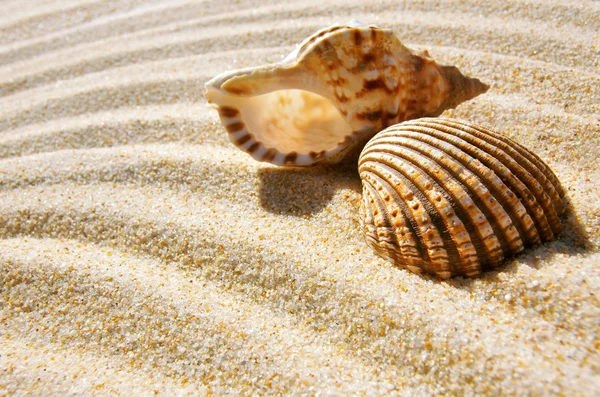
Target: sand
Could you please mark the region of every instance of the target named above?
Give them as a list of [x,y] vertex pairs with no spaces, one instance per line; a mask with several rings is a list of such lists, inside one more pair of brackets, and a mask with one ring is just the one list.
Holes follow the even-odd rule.
[[[256,0],[180,1],[5,0],[0,21],[0,395],[385,395],[416,396],[441,395],[598,395],[600,388],[600,166],[600,1],[547,0],[488,2],[483,0],[353,1],[334,5],[312,0],[277,4]],[[490,92],[443,114],[493,127],[535,151],[551,166],[567,191],[569,208],[559,240],[527,250],[496,271],[474,280],[458,278],[445,282],[400,270],[374,255],[359,233],[357,216],[361,190],[355,164],[301,169],[282,169],[256,162],[229,143],[224,129],[202,95],[204,82],[221,71],[277,61],[310,33],[333,22],[357,19],[393,29],[407,46],[429,50],[432,57],[491,84]]]

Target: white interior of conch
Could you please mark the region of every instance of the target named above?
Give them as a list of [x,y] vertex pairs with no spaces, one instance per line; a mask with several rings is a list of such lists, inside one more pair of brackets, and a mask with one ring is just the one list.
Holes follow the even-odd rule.
[[282,152],[289,152],[294,151],[301,153],[317,152],[334,148],[347,135],[351,133],[350,127],[333,104],[322,96],[306,91],[293,89],[277,91],[250,98],[245,98],[239,106],[246,125],[253,135],[266,146],[275,148]]
[[301,154],[307,154],[313,152],[328,151],[337,147],[340,142],[353,131],[335,106],[327,99],[311,92],[298,89],[286,89],[255,96],[247,97],[232,95],[222,91],[211,95],[212,102],[222,106],[234,107],[240,111],[242,120],[251,134],[267,148],[273,148],[284,154],[294,152]]

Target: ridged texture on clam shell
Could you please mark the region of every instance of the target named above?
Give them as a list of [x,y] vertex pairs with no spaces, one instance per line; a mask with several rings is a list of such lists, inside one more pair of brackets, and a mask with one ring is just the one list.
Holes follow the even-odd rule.
[[380,255],[397,265],[418,273],[430,273],[444,279],[459,275],[472,277],[500,265],[506,258],[522,251],[526,246],[552,240],[561,230],[560,216],[564,211],[563,199],[564,193],[555,175],[539,157],[514,141],[480,126],[455,120],[427,118],[407,122],[392,126],[376,135],[364,148],[359,158],[359,171],[363,187],[363,200],[361,206],[362,227],[368,243]]
[[364,25],[355,21],[348,24],[336,25],[320,30],[302,42],[295,51],[279,63],[223,73],[206,83],[206,98],[218,108],[221,120],[234,144],[257,160],[280,165],[307,165],[338,162],[353,148],[364,143],[377,132],[390,125],[410,119],[427,116],[436,116],[449,109],[486,91],[488,86],[475,79],[463,76],[456,67],[438,65],[426,51],[416,52],[406,48],[390,30]]

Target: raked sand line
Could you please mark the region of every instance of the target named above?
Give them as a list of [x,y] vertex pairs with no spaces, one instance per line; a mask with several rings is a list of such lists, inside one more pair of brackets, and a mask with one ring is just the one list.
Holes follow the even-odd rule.
[[[72,184],[118,183],[142,187],[153,186],[180,192],[188,191],[197,198],[210,198],[222,200],[223,196],[242,206],[256,206],[275,214],[295,214],[308,219],[313,218],[328,205],[334,195],[342,191],[355,193],[353,200],[357,201],[360,184],[355,170],[342,170],[338,167],[319,167],[282,173],[278,169],[270,167],[264,168],[254,163],[251,158],[228,146],[199,145],[163,144],[159,145],[142,145],[76,151],[68,150],[0,160],[0,189],[7,190],[39,185]],[[345,215],[351,223],[355,218],[354,205],[350,204]],[[291,197],[278,204],[278,198],[286,191]],[[54,167],[48,167],[48,163],[53,163]]]
[[91,395],[101,393],[116,395],[145,395],[149,390],[163,395],[172,394],[203,396],[208,395],[208,389],[200,383],[182,382],[151,371],[136,370],[128,363],[96,355],[88,349],[78,349],[66,347],[45,341],[43,333],[32,332],[21,338],[28,324],[20,319],[9,322],[5,319],[0,335],[11,343],[5,344],[0,360],[0,367],[6,371],[0,378],[0,390],[12,396],[41,395]]
[[[209,55],[211,47],[221,54],[231,50],[248,50],[248,48],[269,48],[273,51],[281,42],[280,35],[291,32],[290,26],[280,22],[270,28],[275,33],[265,36],[265,31],[254,24],[248,24],[239,26],[243,31],[231,29],[217,35],[212,29],[202,29],[190,32],[168,31],[158,35],[150,35],[127,37],[117,36],[89,43],[85,43],[54,51],[46,49],[37,53],[31,58],[16,58],[15,62],[7,63],[0,67],[0,75],[5,80],[22,77],[61,67],[65,68],[69,65],[75,65],[75,71],[85,72],[86,70],[95,71],[104,68],[119,66],[138,61],[163,60],[169,58],[176,58],[193,54]],[[110,59],[115,62],[114,66],[109,65]],[[93,60],[98,63],[94,70]],[[293,43],[285,43],[285,45],[292,47]],[[246,45],[240,47],[241,42]]]
[[[215,40],[230,36],[232,32],[225,30],[218,33],[214,30],[216,25],[221,27],[235,18],[239,27],[247,34],[256,30],[256,18],[268,18],[275,22],[275,26],[283,30],[287,25],[272,16],[282,10],[280,6],[266,5],[257,6],[248,5],[252,10],[238,8],[232,11],[226,2],[221,2],[219,6],[223,8],[223,12],[215,14],[206,13],[192,14],[188,8],[178,10],[180,14],[172,22],[161,13],[161,18],[156,18],[156,22],[161,22],[156,26],[140,24],[138,29],[125,33],[120,33],[112,30],[111,35],[104,37],[93,36],[94,41],[69,42],[70,46],[65,48],[60,47],[54,51],[49,46],[45,46],[45,51],[51,51],[55,53],[72,52],[71,53],[83,52],[86,48],[95,49],[109,43],[122,42],[146,42],[150,40],[159,40],[154,46],[157,47],[160,42],[167,41],[179,36],[187,37],[187,39],[179,38],[179,42],[192,42],[202,38]],[[307,10],[317,4],[323,5],[315,0],[311,2],[303,2],[295,6],[287,5],[288,11]],[[53,38],[62,36],[59,31],[51,36]],[[253,16],[249,21],[245,21],[241,17]],[[42,36],[35,39],[39,42],[45,41]],[[223,44],[232,44],[230,41]],[[77,37],[80,41],[82,36]],[[27,62],[33,59],[26,59]]]
[[[593,174],[597,169],[596,165],[589,160],[596,155],[596,149],[600,143],[600,137],[597,133],[598,129],[598,120],[592,115],[587,115],[575,112],[565,112],[563,108],[558,106],[545,104],[535,104],[527,98],[517,94],[501,94],[489,93],[477,101],[463,106],[444,115],[448,117],[461,118],[468,118],[474,122],[487,126],[515,140],[526,147],[535,150],[551,168],[560,173],[560,167],[554,165],[563,164],[578,164],[578,169]],[[583,146],[577,138],[589,144]]]
[[189,80],[170,80],[145,83],[136,83],[129,85],[113,85],[107,88],[99,88],[89,92],[69,96],[65,99],[50,100],[44,104],[28,109],[0,122],[0,128],[4,128],[3,134],[6,134],[7,128],[17,128],[39,122],[40,118],[48,120],[58,117],[72,117],[89,112],[93,113],[107,111],[111,109],[139,106],[147,106],[163,104],[167,105],[181,103],[196,104],[200,110],[206,105],[203,96],[204,85],[202,80],[191,79]]
[[[164,60],[120,67],[64,81],[58,89],[56,84],[42,86],[0,98],[0,118],[4,118],[3,129],[10,127],[14,128],[29,120],[25,114],[46,111],[55,116],[48,119],[63,115],[76,115],[84,112],[85,106],[88,111],[102,111],[102,106],[119,107],[124,106],[128,103],[139,106],[152,103],[195,102],[204,102],[204,83],[226,64],[231,65],[235,62],[230,54],[215,54],[211,54]],[[265,52],[271,55],[273,50],[263,49],[257,53]]]
[[[258,31],[242,33],[227,32],[216,36],[203,37],[195,32],[182,32],[136,39],[132,38],[119,37],[51,52],[45,52],[36,57],[12,63],[0,68],[0,80],[4,80],[0,85],[0,94],[4,95],[41,85],[49,81],[69,79],[86,74],[135,63],[141,63],[185,56],[197,48],[199,52],[208,45],[221,48],[220,53],[224,54],[229,50],[234,58],[238,55],[244,57],[257,55],[258,48],[251,52],[246,53],[249,48],[271,44],[268,50],[279,55],[288,53],[294,48],[293,44],[277,47],[281,40],[274,34],[266,36]],[[516,58],[511,64],[522,64],[537,63],[539,68],[544,68],[552,71],[563,71],[577,76],[587,73],[581,70],[540,61],[505,55],[456,48],[454,52],[460,57],[466,53],[477,54],[476,63],[482,62],[481,58],[490,56],[497,57],[501,63],[504,58]],[[450,47],[436,47],[421,42],[420,45],[442,53],[450,51]],[[419,44],[403,41],[409,47],[419,47]],[[244,48],[233,45],[241,40],[244,40]],[[483,73],[490,68],[479,67]]]
[[[481,16],[473,16],[462,14],[453,15],[433,13],[417,13],[406,19],[405,12],[394,16],[381,16],[377,22],[392,30],[405,42],[415,42],[423,44],[443,44],[489,52],[499,52],[522,56],[523,53],[529,53],[532,59],[548,61],[561,65],[583,69],[593,73],[598,69],[598,62],[593,56],[582,61],[578,54],[585,51],[594,53],[598,51],[593,47],[595,32],[588,32],[578,35],[566,30],[562,33],[559,27],[540,27],[538,46],[531,48],[531,29],[537,25],[531,21],[513,21],[508,25],[501,19],[482,20]],[[294,38],[288,41],[275,41],[275,46],[298,42],[318,28],[331,24],[331,18],[315,17],[302,19],[294,18],[294,24],[300,24],[295,34],[290,30],[290,21],[278,19],[268,22],[268,30],[263,29],[266,39],[270,36],[281,37],[292,35]],[[63,46],[40,45],[34,47],[0,54],[0,64],[9,64],[12,59],[23,60],[47,51],[63,48]],[[226,30],[246,31],[251,32],[258,26],[254,23],[242,24],[238,23]],[[200,34],[218,37],[217,32],[212,28],[200,29]],[[352,14],[341,19],[355,18],[369,20],[369,14]],[[512,30],[510,46],[506,44],[505,30]],[[194,35],[194,31],[185,31],[188,36]],[[453,37],[452,42],[446,42],[446,37]],[[73,41],[68,41],[69,46],[73,45]]]
[[[254,179],[257,186],[260,181],[257,177],[258,167],[250,163],[250,157],[243,156],[236,150],[230,147],[225,148],[211,145],[195,146],[179,144],[154,144],[84,150],[66,150],[0,160],[0,189],[7,191],[18,188],[40,185],[70,184],[76,182],[83,185],[101,182],[109,182],[126,184],[164,186],[174,190],[188,190],[210,195],[215,198],[224,194],[223,186],[227,186],[228,192],[244,191],[244,195],[236,196],[232,194],[228,199],[239,200],[239,204],[248,203],[257,193],[248,189],[248,182]],[[326,172],[316,168],[307,171],[306,176],[318,173],[322,175]],[[338,183],[349,183],[342,180],[343,175],[335,178]],[[358,178],[354,178],[355,190],[359,188]],[[210,184],[205,182],[211,178]],[[158,174],[165,176],[160,179]]]
[[[124,66],[189,57],[190,52],[194,52],[195,46],[199,49],[204,48],[208,45],[223,47],[223,51],[219,51],[220,56],[227,56],[226,48],[231,48],[231,55],[230,62],[236,61],[239,57],[244,58],[250,56],[255,57],[265,51],[269,53],[274,61],[278,60],[281,54],[286,54],[292,51],[292,46],[262,48],[266,44],[273,40],[263,40],[260,33],[250,33],[224,38],[211,38],[189,41],[180,41],[160,46],[153,45],[146,48],[122,48],[125,46],[112,44],[111,48],[119,48],[113,52],[105,49],[81,52],[81,56],[72,56],[70,49],[64,54],[51,54],[60,56],[60,60],[53,57],[49,60],[42,56],[36,58],[22,66],[13,64],[0,69],[0,96],[13,95],[26,90],[39,87],[57,80],[67,80]],[[246,43],[243,50],[231,43],[237,40],[242,40]],[[157,39],[152,39],[147,42],[156,44]],[[201,56],[214,55],[210,52],[206,52]]]
[[[45,154],[1,161],[0,165],[5,178],[0,179],[0,185],[7,189],[30,186],[54,184],[94,184],[106,182],[127,184],[143,188],[154,186],[180,191],[187,198],[192,191],[192,200],[200,213],[213,203],[219,203],[224,193],[222,186],[228,186],[227,192],[236,193],[228,195],[228,201],[234,207],[220,211],[214,208],[209,211],[221,214],[212,229],[220,230],[218,223],[237,225],[235,214],[249,206],[258,207],[263,206],[268,186],[259,186],[256,175],[261,168],[245,157],[240,157],[234,149],[213,147],[192,147],[190,151],[178,145],[160,145],[142,147],[126,147],[115,150],[103,149],[99,150]],[[324,199],[321,209],[310,216],[310,224],[302,224],[280,228],[304,227],[328,222],[323,209],[333,205],[332,200],[339,201],[340,194],[354,196],[352,200],[358,200],[359,186],[355,175],[350,174],[345,177],[334,169],[321,171],[313,169],[302,174],[302,179],[295,180],[297,174],[281,175],[268,182],[272,184],[281,184],[292,187],[287,191],[294,195],[294,186],[300,186],[310,180],[310,185],[322,186],[311,191],[311,200]],[[529,251],[544,256],[553,250],[565,256],[576,256],[586,252],[579,248],[566,246],[560,241],[552,244],[550,250],[543,247]],[[344,228],[351,230],[355,226],[353,214],[355,203],[343,202],[336,204],[346,206],[346,219],[340,219]],[[271,221],[276,229],[281,221],[276,218]],[[566,235],[572,234],[568,231],[569,223],[565,221]],[[560,295],[554,298],[564,302]],[[47,167],[48,163],[53,163],[54,167]],[[567,266],[563,271],[572,271]],[[537,267],[534,260],[531,264]]]
[[[218,65],[212,66],[219,58],[223,59],[219,64],[230,61],[229,56],[212,54],[208,56],[194,56],[120,67],[67,80],[58,87],[48,85],[21,92],[7,97],[0,98],[0,117],[5,118],[15,113],[42,107],[53,101],[57,103],[62,99],[77,96],[95,96],[96,92],[132,88],[144,85],[174,83],[181,81],[188,85],[195,85],[200,87],[196,90],[183,90],[177,93],[183,99],[195,95],[198,101],[204,101],[203,97],[204,83],[212,74],[217,69]],[[144,94],[130,99],[143,101]],[[164,100],[168,103],[168,95],[170,90],[165,90]],[[140,106],[144,103],[136,103]]]
[[217,112],[207,112],[202,109],[207,105],[201,104],[178,103],[170,105],[158,105],[127,107],[107,111],[51,120],[45,123],[31,124],[0,136],[0,158],[29,155],[39,153],[73,149],[108,147],[141,143],[145,144],[161,142],[165,143],[174,142],[198,144],[219,144],[223,146],[230,144],[227,134],[219,129]]
[[[484,95],[477,97],[475,101],[486,98],[487,94],[517,94],[524,97],[533,104],[539,104],[562,107],[566,111],[594,117],[600,112],[600,106],[595,99],[600,93],[600,74],[583,72],[573,69],[555,65],[550,63],[527,59],[522,59],[512,56],[466,51],[451,47],[430,49],[431,55],[440,58],[445,64],[456,64],[491,85],[490,90]],[[458,109],[469,102],[460,105]]]
[[[348,299],[351,305],[347,307],[340,313],[339,302],[334,306],[327,308],[327,303],[321,299],[316,305],[322,309],[328,308],[325,313],[318,311],[315,320],[319,317],[325,315],[324,324],[330,324],[326,317],[333,316],[338,323],[341,315],[342,318],[348,316],[348,331],[350,331],[350,335],[346,335],[346,331],[342,331],[345,336],[343,338],[352,345],[361,344],[362,338],[366,338],[366,344],[365,349],[375,356],[379,356],[383,353],[381,349],[385,352],[384,356],[396,357],[399,366],[403,367],[408,364],[406,361],[412,362],[417,372],[428,372],[434,370],[427,363],[426,359],[428,355],[423,356],[424,362],[417,364],[420,360],[414,356],[413,352],[418,351],[425,345],[428,351],[434,352],[437,357],[440,353],[443,357],[449,354],[447,358],[440,358],[442,361],[449,360],[447,363],[453,362],[462,367],[464,362],[469,362],[479,357],[488,357],[500,354],[500,357],[517,357],[524,362],[529,362],[526,367],[533,371],[533,368],[543,368],[548,366],[545,362],[545,355],[553,356],[558,353],[555,346],[549,347],[553,344],[550,338],[547,342],[551,344],[546,348],[541,348],[546,342],[538,339],[540,330],[546,329],[549,324],[543,322],[535,326],[535,322],[528,324],[524,324],[524,329],[517,331],[511,323],[511,328],[504,329],[503,332],[510,332],[514,344],[505,347],[501,354],[496,346],[492,348],[497,342],[491,342],[488,337],[487,342],[482,345],[481,341],[469,339],[465,340],[460,337],[460,332],[456,335],[456,329],[451,336],[442,330],[447,329],[455,329],[455,324],[452,313],[461,313],[461,319],[467,316],[468,320],[471,325],[480,329],[490,329],[492,326],[491,317],[483,316],[482,308],[480,304],[474,303],[473,309],[468,309],[463,305],[467,302],[461,302],[461,309],[453,308],[453,301],[443,302],[438,295],[434,304],[424,299],[422,303],[416,302],[408,302],[402,303],[402,292],[395,298],[393,297],[399,293],[387,290],[382,291],[380,286],[374,286],[374,289],[365,289],[364,281],[361,280],[364,270],[360,270],[354,277],[359,276],[356,280],[358,283],[355,287],[357,292],[362,291],[360,294],[352,293],[344,300]],[[80,233],[75,229],[80,221],[76,219],[81,216],[68,210],[64,215],[57,215],[62,212],[58,207],[60,202],[52,202],[45,200],[43,205],[38,204],[36,209],[15,208],[16,203],[5,199],[4,201],[12,210],[27,213],[32,221],[29,228],[34,227],[28,233],[35,233],[35,224],[39,223],[34,219],[39,219],[42,230],[68,230],[76,235]],[[148,230],[148,226],[121,226],[118,220],[122,215],[116,218],[105,212],[102,216],[103,221],[99,225],[94,219],[96,210],[84,210],[83,208],[79,210],[86,221],[85,229],[89,231],[83,233],[89,235],[90,231],[99,228],[103,230],[101,240],[108,241],[113,240],[106,233],[111,234],[110,228],[116,228],[115,233],[119,230],[138,230],[138,232],[144,229]],[[335,270],[329,267],[321,269],[320,274],[324,277],[323,272],[332,274],[327,276],[325,280],[317,283],[317,285],[322,285],[329,290],[338,290],[333,286],[337,284],[344,289],[337,292],[338,294],[342,291],[347,291],[353,277],[348,272],[348,270],[365,268],[366,263],[358,264],[351,264],[343,270]],[[300,272],[303,269],[297,265],[292,266],[293,271],[286,277],[285,275],[287,263],[271,263],[260,260],[261,266],[276,266],[272,269],[277,269],[277,283],[273,284],[273,280],[267,279],[259,284],[257,292],[252,292],[253,287],[245,293],[260,294],[260,290],[275,288],[279,283],[288,284],[297,277],[303,278]],[[577,381],[585,383],[590,381],[589,374],[579,369],[576,360],[561,364],[560,369],[544,368],[543,373],[531,373],[530,376],[537,380],[546,379],[543,383],[547,385],[555,381],[553,378],[557,378],[558,371],[568,373],[575,377],[582,377]],[[387,329],[391,324],[395,324],[394,328],[402,324],[401,328],[396,331],[400,331],[400,335],[404,335],[402,342],[398,341],[401,345],[396,347],[395,342],[388,346],[381,346],[376,342],[377,338],[374,341],[368,342],[373,336],[386,336],[389,343],[391,335],[387,335],[387,331],[381,334],[381,330]],[[88,188],[79,188],[71,193],[66,193],[67,197],[75,194],[82,195],[89,198],[94,197],[94,200],[105,201],[100,196],[108,195],[113,196],[104,185],[91,190]],[[149,244],[148,252],[158,256],[166,255],[165,259],[170,261],[177,259],[164,251],[170,248],[157,241],[148,241],[143,237],[144,244]],[[170,227],[163,231],[150,232],[150,235],[155,235],[164,236],[169,243],[170,247],[175,249],[174,253],[189,252],[193,251],[190,246],[185,247],[170,246],[179,239],[177,235],[170,232],[165,233]],[[140,197],[145,194],[147,199],[151,197],[161,203],[161,205],[165,204],[170,208],[186,208],[176,204],[173,200],[165,200],[157,197],[158,192],[148,194],[138,190],[136,193],[123,194],[127,197]],[[292,298],[296,295],[301,295],[309,294],[314,295],[318,293],[320,289],[315,290],[311,288],[306,292],[296,289],[294,292],[294,286],[292,282],[291,289],[295,294],[290,296],[290,292],[289,287],[284,289],[283,293],[278,297],[278,301]],[[217,230],[223,231],[223,227],[234,222],[230,221],[219,222],[219,223],[212,228],[209,224],[200,226],[206,230],[192,233],[191,235],[207,236]],[[246,263],[246,260],[238,256],[242,249],[236,248],[229,260],[234,261],[229,266],[233,265],[233,269],[237,272],[241,270],[238,264]],[[191,213],[198,214],[199,219],[206,221],[208,218],[201,211],[202,206],[196,210],[191,209],[188,202],[186,211],[192,211],[185,215],[186,220],[180,220],[187,223]],[[124,214],[128,212],[127,206],[133,209],[131,199],[126,199],[126,201],[119,204],[111,200],[110,205],[121,208],[120,213]],[[435,368],[436,376],[438,380],[456,372],[450,370],[452,366],[441,368]],[[359,296],[363,296],[368,290],[372,294],[381,295],[382,300],[374,302],[367,298],[365,302],[361,304]],[[539,330],[536,338],[535,353],[529,347],[527,341],[531,334],[530,329]],[[495,324],[502,316],[501,311],[495,302],[489,309],[496,319]],[[363,313],[362,316],[368,316],[365,318],[358,318],[351,313],[360,307],[365,307],[369,307],[369,313]],[[577,340],[573,340],[570,334],[566,332],[565,337],[566,344],[573,348],[572,342],[577,346]],[[50,206],[53,210],[45,216],[39,213],[41,209],[40,206]],[[157,207],[145,205],[145,213],[149,213],[156,214]],[[70,222],[61,226],[62,221],[55,225],[53,219],[57,220],[61,219],[66,220],[71,219],[75,221],[75,225]],[[401,313],[409,314],[408,318],[402,316],[398,319],[393,313],[398,312],[399,309]],[[235,273],[215,278],[228,280],[237,274]],[[390,300],[395,302],[395,305],[391,307],[382,306],[382,302],[390,302]],[[292,247],[285,244],[275,251],[288,250]],[[495,368],[495,371],[510,371],[515,370],[504,367],[499,368]],[[35,197],[35,192],[32,191],[28,193],[22,191],[21,196],[25,195]],[[245,238],[242,236],[236,236],[233,240],[242,243]],[[218,250],[215,254],[209,254],[207,258],[219,258]],[[437,350],[437,346],[453,346],[457,349],[444,347],[442,351]],[[507,318],[512,318],[515,314],[511,311],[506,314]],[[182,224],[176,227],[180,231],[184,230],[186,227]],[[313,266],[318,265],[315,260],[309,260],[309,263]],[[262,253],[265,248],[257,248],[255,252]],[[82,205],[75,202],[72,204],[79,208]],[[171,214],[169,222],[173,222],[175,218]],[[252,237],[247,243],[253,244],[254,238]],[[267,238],[265,247],[271,247]],[[221,263],[218,268],[222,270],[225,263]],[[261,273],[257,276],[261,277],[265,272],[264,267]],[[131,214],[126,217],[134,219],[135,215]],[[69,192],[72,189],[66,188],[61,191]],[[380,272],[380,268],[376,266],[373,270]],[[385,310],[378,314],[378,307]],[[221,217],[229,215],[221,211]],[[296,226],[294,230],[301,230],[301,226]],[[583,351],[579,354],[590,354],[592,353]],[[130,235],[126,239],[137,239]],[[251,281],[258,275],[254,274],[250,279]],[[312,269],[308,274],[310,278],[313,273]],[[386,318],[390,318],[383,323],[379,322]],[[188,237],[182,238],[182,241],[188,241]],[[304,241],[303,247],[307,247],[307,241]],[[365,278],[372,281],[373,276]],[[462,376],[473,376],[473,372],[469,375],[465,374]],[[498,337],[509,337],[506,334]],[[115,242],[119,241],[124,237],[120,237]],[[265,231],[266,235],[275,236],[270,234]],[[523,338],[523,343],[517,342]],[[401,310],[397,305],[405,308]],[[339,284],[342,279],[344,284]],[[331,248],[336,249],[335,244]],[[427,288],[436,290],[430,286]],[[45,194],[46,197],[53,195]],[[49,214],[55,213],[54,217]],[[206,209],[211,212],[215,210]],[[411,331],[407,333],[406,328]],[[64,198],[59,200],[64,202]],[[326,287],[330,283],[334,284]],[[416,335],[411,333],[416,331]],[[226,238],[224,241],[231,240]],[[321,251],[317,248],[316,252]],[[391,274],[395,276],[396,272]],[[426,288],[424,285],[420,288]],[[320,255],[317,254],[315,259]],[[87,193],[83,193],[84,189]],[[273,252],[273,248],[269,249]],[[369,324],[373,321],[377,322]],[[396,340],[392,336],[392,340]],[[341,247],[336,248],[341,250]],[[374,324],[376,327],[372,328]],[[432,329],[429,328],[433,325]]]
[[[66,47],[79,43],[92,42],[108,38],[117,35],[128,35],[135,32],[142,31],[151,32],[155,29],[166,25],[172,27],[172,23],[184,21],[188,18],[207,14],[207,9],[215,9],[217,13],[221,11],[225,15],[229,9],[236,8],[236,1],[225,1],[214,3],[212,7],[207,7],[206,1],[184,0],[178,0],[167,2],[154,2],[154,4],[146,2],[140,2],[140,6],[131,8],[120,13],[109,13],[87,22],[68,28],[54,31],[24,40],[14,42],[0,47],[0,64],[13,57],[27,58],[45,50],[51,50]],[[76,37],[69,39],[70,35]]]
[[[73,14],[70,10],[82,11],[89,12],[97,8],[103,9],[105,14],[107,10],[107,4],[98,4],[98,0],[57,0],[52,2],[38,1],[40,0],[28,2],[28,7],[23,7],[22,1],[16,0],[8,0],[4,2],[6,14],[4,12],[0,18],[0,27],[8,32],[30,33],[32,35],[36,35],[44,32],[45,30],[50,31],[64,28],[64,23],[75,25],[81,24],[81,20],[70,21],[74,18],[64,18],[64,13]],[[124,3],[130,5],[136,3],[133,1],[113,0],[109,2],[115,12],[118,8],[118,3]],[[39,24],[41,19],[47,24]]]
[[[150,21],[160,21],[159,16],[167,17],[170,9],[177,9],[195,2],[191,0],[174,0],[166,3],[154,2],[143,2],[138,0],[136,4],[121,2],[125,7],[117,5],[112,10],[109,4],[100,4],[103,9],[103,15],[97,15],[93,18],[85,18],[78,23],[70,23],[74,26],[66,27],[61,24],[61,19],[72,21],[71,15],[84,14],[89,11],[76,9],[60,11],[54,14],[59,21],[54,22],[57,29],[46,33],[40,32],[31,38],[22,40],[13,37],[12,43],[0,47],[0,53],[15,48],[20,48],[43,43],[50,46],[58,37],[63,39],[71,35],[80,34],[78,40],[93,37],[103,37],[102,33],[111,34],[126,32],[131,29],[131,25],[123,22],[129,20],[136,20],[140,22],[140,26],[144,26],[143,22],[146,16],[150,16]],[[46,23],[42,22],[42,26]]]
[[[118,252],[87,246],[81,247],[74,241],[38,240],[3,241],[0,265],[10,287],[4,292],[16,310],[9,311],[8,316],[21,317],[56,342],[79,349],[101,350],[113,355],[123,355],[137,363],[136,367],[191,377],[197,380],[207,379],[210,372],[219,374],[221,386],[229,383],[243,391],[257,376],[256,385],[271,381],[272,386],[290,390],[305,384],[325,388],[332,378],[337,379],[330,391],[339,393],[372,390],[385,391],[391,386],[377,375],[374,368],[366,368],[358,361],[339,355],[337,350],[319,341],[319,336],[301,331],[297,325],[291,328],[285,318],[233,296],[208,284],[199,285],[169,266]],[[47,307],[54,311],[41,322],[35,315],[22,313],[47,313]],[[238,377],[234,367],[245,367],[246,376]],[[69,331],[78,328],[81,332],[73,334]],[[26,288],[33,283],[38,288]],[[295,365],[302,360],[303,366]],[[39,306],[38,301],[47,301]]]
[[[239,22],[269,22],[283,19],[292,12],[314,18],[322,15],[322,3],[292,3],[273,11],[270,7],[256,7],[255,2],[236,3],[237,12],[232,10],[231,4],[227,1],[209,8],[196,5],[199,11],[195,12],[193,3],[183,0],[165,5],[147,6],[139,7],[127,12],[111,14],[74,27],[60,30],[28,40],[19,41],[11,48],[16,49],[46,42],[46,47],[53,48],[50,44],[57,39],[77,33],[79,42],[105,38],[111,35],[131,33],[129,24],[124,24],[123,19],[135,19],[139,26],[154,28],[170,24],[198,16],[203,17],[196,22],[200,27],[214,24],[223,25],[226,21],[234,18]],[[437,4],[433,13],[431,5],[399,8],[395,1],[370,5],[377,8],[383,21],[390,22],[402,15],[402,20],[413,21],[426,25],[431,23],[446,25],[449,19],[473,30],[482,29],[474,22],[481,22],[483,16],[489,22],[484,25],[500,31],[505,27],[507,17],[497,18],[499,14],[492,9],[486,12],[468,7],[461,7],[455,2],[446,2],[445,6]],[[578,18],[562,19],[560,23],[549,17],[545,23],[540,17],[533,19],[526,15],[513,12],[510,19],[513,32],[524,32],[558,40],[575,41],[585,40],[589,33],[594,33],[594,10],[587,14],[577,10],[582,15],[586,15],[591,24],[571,24]],[[350,4],[342,11],[350,16],[363,15],[366,5],[362,3]],[[537,3],[535,13],[557,15],[557,7],[541,7]],[[0,47],[0,52],[7,51],[11,46]],[[510,5],[504,7],[501,13],[505,14]],[[435,18],[444,15],[450,18]],[[389,21],[385,18],[393,14]]]
[[[82,25],[83,19],[78,19],[76,13],[69,13],[69,8],[74,8],[88,19],[102,17],[106,14],[120,12],[121,15],[144,2],[120,1],[109,1],[110,8],[105,4],[85,4],[89,1],[55,1],[50,4],[44,3],[23,9],[18,1],[13,2],[12,8],[8,3],[6,13],[0,18],[0,23],[8,33],[16,30],[21,31],[31,37],[37,36],[70,26]],[[522,18],[543,19],[563,25],[570,23],[593,29],[600,24],[595,17],[600,11],[600,7],[593,3],[558,1],[542,1],[538,0],[525,3],[517,1],[510,1],[488,4],[468,3],[456,1],[435,2],[436,8],[439,12],[450,11],[470,12],[477,15],[503,15],[507,18]],[[404,3],[367,1],[362,5],[371,8],[377,7],[380,12],[390,10],[414,10],[427,11],[431,9],[431,2],[411,4]],[[256,5],[252,2],[238,3],[238,7],[245,7],[244,12],[253,5],[259,10],[266,8],[263,4]],[[222,5],[229,7],[228,3],[221,2],[202,12],[212,12]],[[357,5],[349,4],[347,6],[353,11]],[[40,24],[36,18],[43,19],[44,24]],[[13,41],[19,40],[19,37],[12,37]],[[290,11],[293,4],[287,6]],[[72,14],[66,19],[65,14]],[[8,26],[12,23],[18,25]]]

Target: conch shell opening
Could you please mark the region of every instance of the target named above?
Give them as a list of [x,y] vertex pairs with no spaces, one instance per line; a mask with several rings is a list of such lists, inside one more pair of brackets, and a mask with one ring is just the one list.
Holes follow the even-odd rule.
[[279,63],[223,73],[206,83],[206,96],[209,102],[217,107],[221,120],[234,144],[257,160],[280,165],[302,166],[338,162],[352,149],[365,143],[379,131],[393,124],[415,118],[437,115],[488,90],[488,86],[478,80],[463,76],[455,67],[438,65],[426,51],[416,52],[404,47],[391,31],[354,21],[344,25],[335,25],[321,30],[306,39],[289,55]]
[[320,155],[332,156],[342,149],[341,144],[346,137],[352,135],[352,129],[334,105],[324,97],[309,91],[297,89],[283,89],[263,94],[252,96],[233,95],[222,92],[215,92],[208,94],[214,102],[224,104],[219,107],[219,113],[222,121],[229,133],[230,138],[236,146],[252,155],[257,160],[283,164],[308,165],[314,163],[313,158]]

